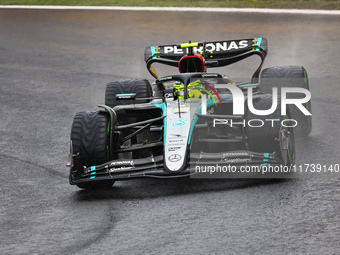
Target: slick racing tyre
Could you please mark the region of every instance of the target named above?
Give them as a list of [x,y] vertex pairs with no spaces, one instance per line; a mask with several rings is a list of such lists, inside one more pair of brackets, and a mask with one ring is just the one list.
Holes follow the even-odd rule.
[[[280,160],[282,160],[283,164],[289,166],[295,164],[295,142],[293,128],[292,129],[293,124],[289,120],[289,111],[287,108],[287,116],[281,116],[281,103],[279,98],[276,110],[271,114],[262,116],[254,114],[247,108],[245,119],[246,117],[246,132],[248,139],[249,150],[251,151],[263,153],[273,153],[277,155]],[[272,95],[265,95],[260,98],[253,99],[253,105],[256,110],[266,110],[271,108],[272,104]]]
[[[73,184],[73,180],[80,176],[83,172],[84,167],[88,167],[103,164],[109,160],[109,134],[108,130],[109,122],[109,116],[107,113],[98,111],[87,112],[80,112],[75,115],[71,131],[71,152],[73,156],[73,166],[70,175],[70,183]],[[104,188],[110,188],[115,182],[110,180],[106,181],[95,181],[95,178],[88,182],[76,184],[79,188],[89,189]]]
[[[309,85],[307,73],[303,66],[280,66],[278,67],[273,67],[267,68],[262,71],[261,78],[261,83],[260,87],[262,92],[265,94],[272,94],[272,88],[277,87],[279,92],[282,87],[286,87],[303,88],[309,90]],[[292,119],[296,120],[298,124],[294,129],[296,135],[303,136],[308,136],[312,129],[312,116],[307,116],[303,113],[296,106],[289,104],[289,109]],[[288,93],[287,98],[296,99],[305,97],[300,93]],[[312,114],[311,101],[310,99],[308,102],[302,105]]]
[[136,98],[148,98],[152,97],[152,89],[150,83],[145,79],[142,80],[138,79],[132,79],[130,80],[122,80],[111,82],[106,85],[105,96],[105,100],[104,104],[112,108],[117,105],[127,105],[137,103],[146,103],[150,101],[146,99],[144,100],[135,100],[137,101],[129,100],[122,100],[116,101],[116,94],[136,93]]

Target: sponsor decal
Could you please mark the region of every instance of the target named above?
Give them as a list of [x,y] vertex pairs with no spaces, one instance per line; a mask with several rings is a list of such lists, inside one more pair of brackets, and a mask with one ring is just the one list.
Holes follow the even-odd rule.
[[168,159],[170,162],[177,162],[181,160],[181,156],[178,154],[173,154],[169,156]]
[[168,107],[178,106],[178,101],[172,101],[170,102],[166,102]]
[[197,105],[201,103],[200,100],[186,101],[182,101],[178,102],[178,100],[174,100],[176,101],[167,102],[167,106],[170,107],[178,106],[178,105],[180,102],[180,107],[182,108],[187,106],[188,108],[191,105]]
[[167,151],[175,151],[181,148],[182,147],[171,147],[167,149],[169,150]]
[[109,171],[110,173],[120,171],[129,170],[133,168],[135,168],[131,166],[129,167],[125,167],[113,168],[109,169]]
[[116,94],[116,99],[133,99],[137,96],[136,95],[135,93],[131,93],[129,94]]
[[245,152],[232,152],[228,153],[223,153],[222,158],[225,158],[239,156],[250,156],[249,153]]
[[231,163],[234,162],[249,162],[252,160],[249,158],[235,158],[231,159],[225,159],[222,161]]
[[169,140],[170,143],[177,142],[183,142],[185,140],[181,139],[178,139],[180,140]]
[[172,76],[168,76],[166,77],[162,77],[157,80],[161,81],[168,80],[172,80],[173,79]]
[[251,157],[251,155],[249,153],[245,152],[232,152],[228,153],[223,153],[221,159],[221,161],[228,162],[244,162],[251,161],[251,159],[249,158],[236,158],[234,157],[246,156]]
[[133,166],[134,164],[135,163],[131,160],[124,160],[122,161],[115,161],[110,163],[110,166],[116,167],[117,166],[129,165]]
[[[212,53],[216,52],[225,51],[236,50],[248,47],[249,45],[247,40],[242,40],[240,41],[219,42],[215,43],[208,43],[206,46],[206,52]],[[174,54],[188,54],[190,49],[186,48],[182,48],[175,46],[164,46],[163,50],[165,54],[171,53]],[[201,47],[193,47],[193,52],[196,53],[202,53],[203,55],[203,46],[199,46]]]
[[185,137],[179,134],[170,134],[171,136],[175,136],[177,138],[185,138]]
[[174,93],[165,93],[164,96],[166,98],[170,98],[174,97],[173,94]]
[[186,120],[187,121],[189,120],[187,119],[183,120],[179,120],[173,123],[172,125],[175,126],[182,126],[186,124]]
[[211,78],[212,77],[213,78],[217,78],[218,76],[218,74],[202,74],[202,77],[205,78]]

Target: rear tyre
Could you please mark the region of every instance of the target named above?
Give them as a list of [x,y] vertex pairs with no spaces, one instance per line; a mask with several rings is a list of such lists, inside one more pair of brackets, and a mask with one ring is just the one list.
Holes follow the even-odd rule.
[[[152,97],[152,89],[150,83],[145,79],[139,80],[141,79],[133,79],[129,80],[122,80],[111,82],[106,85],[105,96],[105,100],[104,104],[112,108],[117,105],[124,105],[133,104],[137,101],[129,100],[123,100],[117,101],[115,96],[117,94],[136,93],[136,98],[148,98]],[[151,100],[138,100],[137,103],[146,103]]]
[[[261,78],[261,91],[265,94],[272,93],[272,87],[277,87],[280,91],[280,88],[285,87],[303,88],[309,90],[309,86],[308,77],[306,70],[301,66],[280,66],[278,67],[273,67],[267,68],[262,71]],[[297,121],[298,125],[294,129],[296,134],[300,136],[308,136],[312,129],[312,116],[307,116],[302,113],[295,105],[288,105],[291,116],[291,118]],[[288,97],[291,98],[303,98],[302,94],[298,93],[290,94],[289,92]],[[311,103],[311,99],[307,103],[303,104],[306,109],[310,112],[312,112]]]
[[[281,116],[281,103],[279,98],[276,110],[272,114],[264,116],[255,115],[247,109],[246,116],[246,134],[247,132],[249,150],[252,151],[262,153],[275,153],[284,165],[293,165],[295,161],[295,146],[294,133],[292,127],[284,127],[287,126],[292,126],[292,122],[284,120],[289,118],[289,109],[287,112],[287,116]],[[263,97],[253,99],[253,107],[258,110],[266,110],[271,108],[272,104],[272,95],[264,95]]]
[[[109,134],[108,130],[109,122],[109,117],[107,113],[98,111],[94,111],[90,112],[80,112],[75,115],[71,131],[71,142],[73,158],[73,166],[70,175],[70,181],[73,185],[73,180],[80,176],[83,172],[85,167],[103,164],[109,160]],[[80,188],[87,189],[108,188],[112,186],[115,182],[110,180],[106,181],[95,181],[95,177],[90,181],[85,183],[75,184]]]

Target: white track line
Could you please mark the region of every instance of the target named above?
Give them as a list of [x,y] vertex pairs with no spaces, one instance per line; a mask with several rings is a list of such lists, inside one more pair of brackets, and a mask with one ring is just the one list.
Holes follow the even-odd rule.
[[285,9],[274,9],[252,8],[229,8],[189,7],[137,7],[115,6],[46,6],[42,6],[36,5],[32,6],[28,5],[4,5],[0,7],[0,9],[35,9],[58,10],[107,10],[130,11],[162,11],[185,12],[210,12],[233,13],[251,13],[274,14],[298,14],[321,15],[340,15],[340,10],[319,10]]

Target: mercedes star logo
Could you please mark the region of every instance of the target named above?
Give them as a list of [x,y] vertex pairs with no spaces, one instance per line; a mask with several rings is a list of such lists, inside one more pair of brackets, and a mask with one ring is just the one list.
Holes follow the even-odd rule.
[[174,162],[178,162],[181,158],[182,157],[178,154],[174,154],[170,156],[169,155],[169,159],[168,157],[169,161]]

